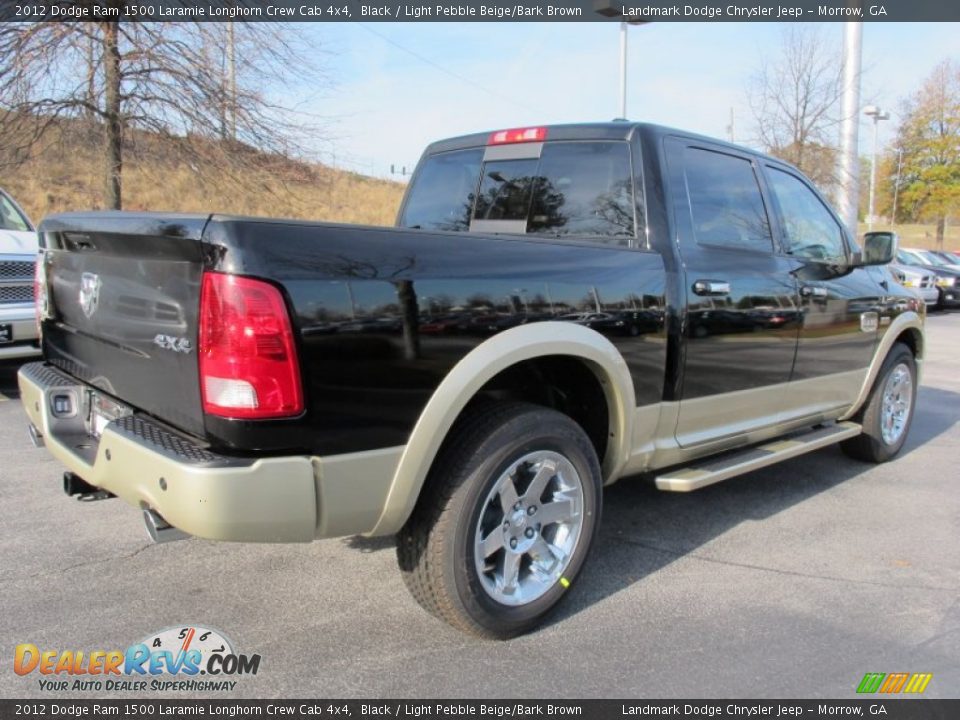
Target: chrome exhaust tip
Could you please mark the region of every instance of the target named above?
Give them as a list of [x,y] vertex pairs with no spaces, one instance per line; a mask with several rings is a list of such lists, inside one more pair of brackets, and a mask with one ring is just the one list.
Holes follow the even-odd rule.
[[172,526],[158,513],[149,508],[144,508],[143,515],[145,527],[150,538],[156,543],[162,543],[188,539],[190,535]]
[[28,426],[28,432],[32,443],[35,447],[40,448],[44,447],[45,443],[42,435],[36,427],[31,422]]

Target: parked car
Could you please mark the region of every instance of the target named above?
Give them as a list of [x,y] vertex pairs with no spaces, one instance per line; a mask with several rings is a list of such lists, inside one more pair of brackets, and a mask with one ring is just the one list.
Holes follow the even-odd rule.
[[927,272],[925,268],[892,262],[889,266],[891,273],[898,282],[905,287],[910,289],[917,293],[928,307],[936,306],[939,301],[940,293],[937,283],[937,275]]
[[[396,534],[400,571],[412,595],[437,617],[478,636],[509,637],[534,627],[575,585],[599,530],[604,486],[628,475],[647,474],[662,491],[688,492],[840,441],[847,454],[867,462],[886,462],[901,450],[911,426],[924,347],[924,304],[886,272],[896,244],[892,233],[867,233],[861,250],[811,182],[787,163],[732,144],[654,125],[618,122],[504,130],[440,141],[428,147],[407,189],[395,228],[199,215],[85,213],[50,216],[41,225],[42,261],[39,274],[44,360],[20,369],[20,389],[33,436],[67,467],[64,490],[89,497],[117,496],[141,510],[150,536],[163,541],[186,533],[210,539],[255,542],[303,542],[322,537]],[[186,327],[145,339],[115,321],[120,281],[140,283],[178,309]],[[370,338],[338,333],[303,336],[303,327],[395,304],[403,332]],[[516,311],[519,302],[564,312],[594,305],[583,321],[535,321],[499,329],[497,298],[509,297]],[[443,298],[450,308],[468,308],[450,335],[442,318],[420,329],[417,298]]]
[[0,188],[0,360],[25,358],[40,354],[34,299],[34,277],[38,248],[37,235],[33,225],[25,213],[9,194]]
[[960,270],[960,256],[956,253],[945,251],[927,251],[931,254],[943,262],[948,268],[955,270]]
[[896,260],[898,264],[921,268],[934,274],[937,278],[938,298],[937,307],[941,309],[960,307],[960,270],[953,270],[935,256],[928,251],[922,249],[902,248],[896,252]]

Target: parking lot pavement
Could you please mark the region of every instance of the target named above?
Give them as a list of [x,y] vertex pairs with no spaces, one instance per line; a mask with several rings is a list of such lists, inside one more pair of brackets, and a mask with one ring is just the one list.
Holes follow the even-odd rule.
[[506,643],[478,641],[453,631],[418,608],[401,585],[390,540],[351,538],[294,546],[255,546],[192,540],[161,545],[148,543],[138,513],[118,500],[84,503],[66,498],[60,490],[61,467],[44,451],[29,445],[20,406],[2,397],[13,395],[11,369],[0,369],[0,656],[0,697],[42,696],[36,676],[18,677],[11,671],[14,646],[27,642],[49,649],[106,650],[124,648],[158,629],[194,623],[221,629],[241,652],[263,656],[258,675],[240,678],[233,696],[318,697],[752,697],[850,697],[865,672],[933,672],[926,696],[960,697],[960,355],[960,315],[930,317],[928,354],[916,417],[905,452],[895,462],[873,467],[849,460],[835,447],[687,495],[660,493],[643,481],[625,481],[606,491],[603,530],[590,563],[558,614],[540,631]]

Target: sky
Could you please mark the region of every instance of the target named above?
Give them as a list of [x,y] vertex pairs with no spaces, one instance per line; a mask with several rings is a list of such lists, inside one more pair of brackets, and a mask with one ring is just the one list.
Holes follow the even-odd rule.
[[[474,132],[542,124],[610,120],[619,114],[619,23],[306,23],[300,28],[315,58],[333,82],[329,88],[301,88],[297,93],[298,107],[322,118],[328,139],[319,150],[322,161],[372,175],[389,177],[391,167],[412,169],[425,146],[436,139]],[[746,90],[750,78],[763,64],[776,60],[783,23],[714,23],[658,22],[629,28],[627,117],[725,138],[733,107],[737,142],[752,144],[751,119]],[[891,120],[880,124],[880,145],[892,139],[903,99],[915,91],[937,63],[949,57],[960,61],[960,23],[864,23],[862,105],[874,103],[891,112]],[[824,39],[841,51],[843,23],[820,23]],[[868,154],[872,145],[872,121],[863,118],[860,135],[861,154]]]

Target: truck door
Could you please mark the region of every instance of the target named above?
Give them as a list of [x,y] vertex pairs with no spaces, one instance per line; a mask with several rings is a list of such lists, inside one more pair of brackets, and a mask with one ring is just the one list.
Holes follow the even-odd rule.
[[685,447],[776,424],[785,406],[784,393],[791,375],[799,325],[796,284],[790,260],[777,251],[759,166],[750,154],[692,139],[670,138],[666,141],[671,191],[686,303],[683,325],[682,377],[676,439]]
[[882,303],[881,288],[871,269],[848,269],[848,246],[841,223],[808,182],[789,168],[765,162],[765,172],[775,213],[781,223],[784,251],[793,264],[793,272],[798,280],[803,321],[788,396],[787,414],[792,417],[814,415],[850,405],[857,397],[873,356],[878,338]]

